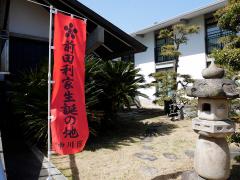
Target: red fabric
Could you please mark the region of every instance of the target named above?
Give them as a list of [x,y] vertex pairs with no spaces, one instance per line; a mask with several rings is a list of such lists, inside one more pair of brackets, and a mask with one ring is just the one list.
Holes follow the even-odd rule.
[[60,13],[56,13],[54,20],[54,58],[53,81],[54,80],[51,103],[51,113],[52,119],[51,123],[52,141],[53,150],[60,154],[73,154],[81,151],[84,147],[89,134],[88,126],[86,114],[84,86],[85,76],[85,65],[84,61],[85,57],[86,39],[86,23],[82,20],[70,17]]

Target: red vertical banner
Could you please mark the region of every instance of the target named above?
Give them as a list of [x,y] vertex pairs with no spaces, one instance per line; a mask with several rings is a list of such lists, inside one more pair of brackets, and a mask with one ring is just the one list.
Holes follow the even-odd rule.
[[85,78],[85,61],[86,35],[86,22],[82,20],[67,16],[61,13],[56,13],[54,20],[54,57],[53,82],[54,80],[51,103],[51,113],[52,119],[51,123],[52,145],[55,151],[60,154],[73,154],[81,151],[84,147],[88,137],[89,133],[86,113],[84,84]]

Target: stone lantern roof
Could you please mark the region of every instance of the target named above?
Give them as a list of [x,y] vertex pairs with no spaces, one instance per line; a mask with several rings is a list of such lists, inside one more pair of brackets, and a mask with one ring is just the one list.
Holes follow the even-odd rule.
[[209,98],[225,98],[232,99],[237,98],[239,97],[239,93],[237,89],[237,86],[233,80],[225,79],[223,79],[224,75],[224,70],[225,69],[219,68],[215,65],[214,61],[212,61],[210,66],[202,71],[202,75],[204,79],[195,80],[195,81],[192,87],[188,87],[186,91],[187,91],[187,95],[192,97]]

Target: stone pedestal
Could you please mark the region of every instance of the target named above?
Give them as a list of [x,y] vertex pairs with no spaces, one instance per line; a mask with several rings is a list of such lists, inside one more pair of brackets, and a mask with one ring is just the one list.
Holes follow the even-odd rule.
[[196,171],[200,176],[206,178],[204,179],[218,180],[222,179],[226,179],[229,177],[230,173],[230,163],[229,148],[225,138],[213,138],[200,135],[197,141],[196,150],[195,149],[194,167]]
[[229,109],[229,99],[239,98],[239,93],[236,84],[231,80],[223,79],[224,73],[224,69],[216,67],[213,61],[208,69],[203,70],[202,74],[205,79],[197,80],[194,82],[193,87],[189,87],[187,90],[187,95],[194,97],[198,97],[198,118],[193,119],[192,123],[194,131],[199,134],[196,147],[194,159],[194,168],[198,176],[196,179],[225,180],[229,178],[230,174],[230,156],[228,144],[226,141],[225,137],[232,134],[235,130],[235,123],[228,119]]

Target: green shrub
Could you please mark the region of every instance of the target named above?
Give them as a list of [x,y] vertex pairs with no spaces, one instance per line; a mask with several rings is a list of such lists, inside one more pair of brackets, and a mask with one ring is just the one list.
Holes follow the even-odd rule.
[[145,87],[144,82],[145,82],[143,76],[139,74],[140,69],[135,69],[134,64],[130,62],[118,61],[108,61],[104,62],[101,70],[98,76],[98,83],[103,92],[100,97],[101,99],[101,106],[106,113],[115,114],[119,109],[123,109],[125,107],[130,108],[130,106],[134,104],[134,105],[138,104],[136,96],[148,97],[142,93],[138,90]]
[[47,141],[47,106],[48,108],[47,99],[47,65],[46,64],[40,65],[38,67],[26,70],[20,73],[16,76],[14,78],[10,83],[10,88],[9,86],[10,91],[8,92],[10,96],[9,100],[12,105],[13,103],[13,109],[12,109],[15,119],[19,120],[18,124],[19,123],[25,136],[35,144],[39,145],[44,147]]
[[[89,56],[86,58],[85,69],[86,75],[85,84],[85,90],[87,114],[90,130],[90,134],[95,136],[100,130],[100,126],[103,120],[109,118],[113,120],[118,110],[125,107],[129,108],[133,104],[137,104],[135,96],[142,96],[146,97],[146,95],[140,93],[138,89],[143,87],[144,79],[142,75],[139,75],[139,69],[135,69],[133,63],[119,61],[115,62],[102,60],[93,56]],[[26,137],[34,143],[41,147],[45,148],[47,140],[47,87],[47,62],[34,68],[26,70],[20,73],[10,82],[9,101],[13,106],[12,111],[19,121],[19,122]]]

